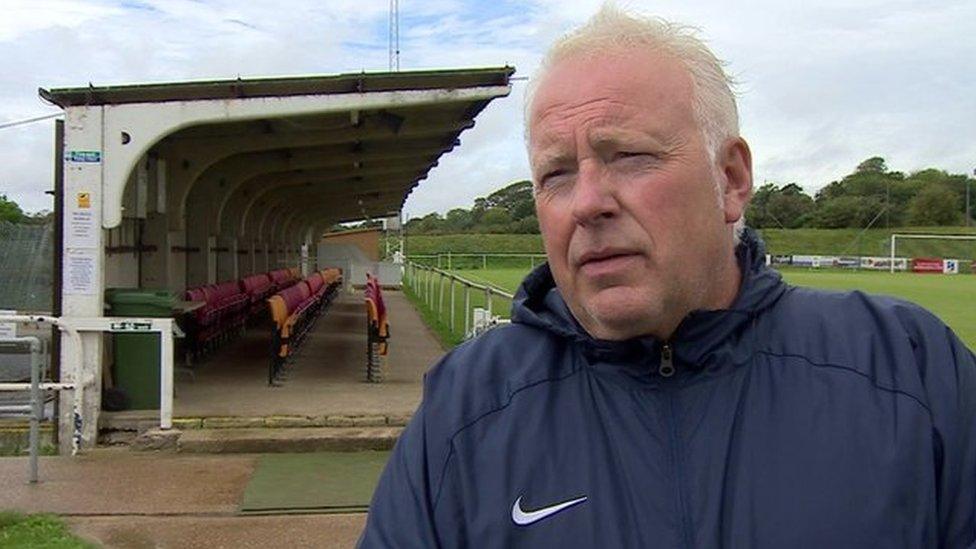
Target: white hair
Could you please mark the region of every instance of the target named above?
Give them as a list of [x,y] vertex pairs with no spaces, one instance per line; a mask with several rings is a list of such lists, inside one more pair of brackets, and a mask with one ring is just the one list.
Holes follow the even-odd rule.
[[[723,64],[698,36],[698,29],[659,18],[630,14],[620,9],[612,2],[606,2],[596,14],[582,26],[565,35],[552,45],[526,89],[524,110],[526,143],[529,142],[533,99],[536,90],[551,68],[567,58],[596,55],[616,50],[644,50],[668,55],[683,65],[691,77],[694,115],[702,135],[706,150],[713,167],[725,139],[739,136],[738,112],[733,88],[735,81],[724,71]],[[737,244],[744,226],[744,215],[735,223],[734,236]],[[723,190],[716,176],[720,207],[723,202]]]

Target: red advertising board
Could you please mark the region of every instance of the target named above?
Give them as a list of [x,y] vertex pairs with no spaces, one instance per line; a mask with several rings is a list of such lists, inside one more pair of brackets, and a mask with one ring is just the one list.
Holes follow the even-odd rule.
[[916,273],[934,273],[941,274],[943,271],[943,260],[940,258],[912,258],[912,271]]

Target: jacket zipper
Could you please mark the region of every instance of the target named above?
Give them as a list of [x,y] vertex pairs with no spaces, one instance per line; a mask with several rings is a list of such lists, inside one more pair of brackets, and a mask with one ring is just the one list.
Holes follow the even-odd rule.
[[681,451],[678,432],[678,418],[675,412],[677,396],[673,388],[667,391],[671,446],[671,456],[675,479],[675,490],[676,506],[678,511],[683,547],[692,548],[693,546],[689,515],[687,511],[684,493],[684,476],[681,461]]
[[[679,515],[683,546],[689,548],[693,547],[691,528],[684,495],[684,476],[681,461],[681,453],[676,404],[678,394],[675,387],[666,388],[671,449],[671,458],[675,479],[675,494],[677,510]],[[670,343],[666,341],[661,348],[661,359],[658,373],[665,378],[671,378],[676,372],[673,354],[673,349]]]
[[669,378],[673,376],[675,372],[675,368],[673,362],[673,357],[672,348],[670,343],[664,343],[661,350],[661,358],[658,372],[662,377]]

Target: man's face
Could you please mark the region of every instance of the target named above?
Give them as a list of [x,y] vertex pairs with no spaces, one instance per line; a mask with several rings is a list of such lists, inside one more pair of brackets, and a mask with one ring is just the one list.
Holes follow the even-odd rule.
[[529,114],[530,152],[538,218],[551,269],[558,287],[576,317],[592,336],[603,339],[624,339],[645,334],[668,337],[687,312],[706,306],[714,295],[715,279],[732,247],[731,225],[742,213],[737,200],[722,207],[715,180],[722,177],[722,162],[711,162],[693,111],[691,78],[680,63],[668,57],[646,52],[622,51],[614,55],[568,58],[555,64],[538,88]]

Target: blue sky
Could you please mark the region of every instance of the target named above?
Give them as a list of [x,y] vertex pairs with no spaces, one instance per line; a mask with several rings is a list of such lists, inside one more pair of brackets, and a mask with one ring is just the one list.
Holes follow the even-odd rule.
[[[753,148],[756,182],[797,182],[811,192],[851,171],[862,159],[881,154],[892,168],[907,172],[935,166],[957,173],[972,173],[976,163],[976,2],[966,0],[882,1],[822,0],[807,6],[773,0],[742,2],[687,0],[634,1],[621,5],[697,26],[738,80],[742,132]],[[83,1],[53,0],[7,0],[0,24],[0,122],[57,112],[37,98],[37,88],[182,80],[386,70],[388,0],[352,0],[259,2],[170,0]],[[457,0],[400,0],[401,69],[515,65],[519,76],[531,77],[548,44],[596,11],[600,0],[461,1]],[[521,105],[526,82],[516,81],[511,97],[493,102],[463,136],[461,147],[445,157],[407,201],[406,212],[412,216],[470,206],[474,198],[529,175],[522,137]],[[31,211],[52,207],[44,191],[51,187],[53,122],[0,130],[0,190]]]

